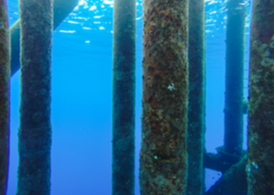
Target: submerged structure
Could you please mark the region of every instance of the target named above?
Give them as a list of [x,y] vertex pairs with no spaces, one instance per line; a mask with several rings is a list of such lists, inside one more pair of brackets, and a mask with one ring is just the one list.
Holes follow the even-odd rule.
[[[198,0],[188,2],[188,0],[145,0],[143,4],[143,36],[142,83],[143,87],[142,102],[142,141],[141,145],[139,182],[141,195],[160,194],[160,195],[173,194],[181,195],[198,194],[216,195],[223,194],[245,195],[249,194],[272,194],[274,189],[274,120],[274,18],[273,1],[263,0],[254,0],[253,5],[251,27],[251,44],[249,82],[248,131],[248,152],[242,150],[243,126],[243,66],[245,10],[238,0],[228,1],[228,11],[226,49],[225,139],[224,146],[217,148],[218,154],[207,153],[204,146],[205,120],[205,74],[204,1]],[[52,10],[52,0],[34,1],[32,5],[26,0],[21,0],[20,5],[21,29],[18,22],[10,29],[12,51],[11,76],[19,69],[19,50],[21,58],[21,79],[22,83],[20,113],[19,146],[20,163],[18,173],[18,195],[33,194],[50,194],[50,173],[51,127],[50,121],[51,36],[54,23],[55,28],[78,1],[62,2],[69,7]],[[112,194],[127,195],[134,194],[135,90],[135,45],[136,15],[135,0],[114,0],[113,80],[113,125]],[[3,160],[0,169],[0,195],[5,195],[7,183],[9,136],[9,48],[7,30],[6,1],[0,1],[1,5],[0,14],[3,25],[0,29],[1,39],[0,99],[2,107],[0,107],[0,123],[1,127],[0,138],[0,156]],[[221,179],[205,193],[204,187],[204,168],[214,169],[223,173]],[[19,47],[19,36],[22,42]],[[36,7],[33,12],[28,11]]]
[[135,49],[136,15],[136,2],[133,0],[114,0],[113,37],[113,86],[112,127],[112,195],[134,195],[134,191],[135,177],[134,178],[135,166],[135,107]]
[[143,28],[143,57],[142,61],[143,71],[142,79],[143,83],[142,108],[142,139],[140,155],[140,194],[185,194],[187,183],[187,172],[188,168],[187,149],[187,123],[188,81],[188,0],[179,1],[163,0],[146,0],[143,4],[144,21]]
[[[11,59],[10,64],[11,68],[11,78],[20,68],[20,20],[17,20],[10,28],[9,30],[10,36],[11,54]],[[56,29],[60,24],[68,15],[74,8],[78,3],[79,0],[53,0],[53,29]]]
[[21,88],[20,111],[20,125],[18,134],[19,140],[19,154],[18,183],[17,195],[39,194],[44,195],[50,194],[50,186],[51,164],[50,156],[51,152],[51,138],[52,134],[50,117],[51,113],[51,56],[53,20],[53,8],[51,0],[43,0],[31,2],[27,0],[20,0],[20,11],[21,40],[20,45],[21,50],[20,54],[21,68]]
[[[40,1],[31,5],[26,1],[22,0],[20,9],[22,13],[21,19],[24,23],[21,28],[19,19],[9,30],[8,28],[7,7],[6,0],[0,2],[0,18],[2,26],[0,28],[1,42],[0,46],[1,50],[0,87],[1,91],[0,96],[1,107],[0,108],[0,123],[1,127],[0,136],[0,195],[6,195],[8,176],[9,154],[9,117],[10,112],[9,107],[9,79],[20,67],[20,60],[19,56],[21,50],[23,69],[21,99],[21,121],[19,133],[19,144],[20,166],[18,172],[18,185],[17,194],[50,194],[50,158],[51,136],[50,111],[51,51],[51,40],[53,25],[53,21],[55,29],[78,3],[78,0],[54,0]],[[30,6],[35,6],[30,8],[36,11],[29,12]],[[20,36],[23,39],[20,47]],[[48,13],[46,18],[42,13]],[[54,10],[54,19],[52,16]],[[20,32],[23,27],[24,31]],[[32,53],[36,53],[35,57]]]
[[1,25],[0,30],[0,195],[6,195],[8,176],[9,154],[9,145],[10,125],[9,127],[10,119],[10,62],[10,51],[9,42],[8,23],[7,4],[6,0],[0,0],[0,21]]
[[244,116],[243,108],[244,96],[243,98],[244,88],[244,67],[245,45],[245,22],[246,10],[245,5],[241,5],[241,0],[229,0],[227,4],[228,9],[227,14],[226,37],[226,67],[225,80],[226,78],[225,87],[225,95],[224,118],[224,144],[222,152],[226,155],[239,156],[243,155],[243,114]]
[[252,8],[251,30],[250,47],[249,88],[248,131],[248,163],[246,168],[248,185],[248,195],[259,194],[274,194],[274,8],[274,1],[262,0],[254,0]]
[[188,118],[188,133],[187,140],[188,162],[188,168],[187,195],[202,194],[204,190],[204,172],[203,161],[204,145],[205,123],[205,54],[205,24],[204,14],[205,16],[204,8],[205,4],[204,0],[193,0],[189,2],[188,40],[188,55],[189,85]]

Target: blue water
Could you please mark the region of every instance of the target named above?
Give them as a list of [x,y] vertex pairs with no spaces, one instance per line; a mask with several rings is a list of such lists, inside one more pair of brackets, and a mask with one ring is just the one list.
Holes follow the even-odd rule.
[[[79,5],[53,33],[52,64],[52,131],[53,129],[51,191],[51,195],[111,195],[111,152],[112,126],[111,122],[112,108],[112,14],[112,1],[102,1],[80,0]],[[225,81],[225,36],[226,14],[225,2],[212,0],[206,2],[206,123],[206,147],[208,152],[216,152],[215,148],[223,144],[223,116]],[[19,70],[11,79],[11,139],[8,195],[16,194],[18,161],[17,142],[17,130],[19,126],[19,101],[20,87]],[[138,176],[141,129],[141,79],[142,71],[141,67],[142,51],[142,1],[137,0],[137,9],[136,62],[136,181],[135,189],[137,195],[139,194]],[[8,0],[9,22],[11,26],[19,17],[18,0]],[[218,172],[206,169],[206,186],[207,190],[222,175]],[[250,2],[245,2],[248,6],[248,12],[246,32],[246,52],[248,51],[249,21]],[[246,115],[244,115],[244,146],[246,150],[246,130],[247,124]],[[244,97],[247,97],[247,85],[248,72],[245,71],[245,79]],[[248,67],[248,53],[246,53],[245,70]]]

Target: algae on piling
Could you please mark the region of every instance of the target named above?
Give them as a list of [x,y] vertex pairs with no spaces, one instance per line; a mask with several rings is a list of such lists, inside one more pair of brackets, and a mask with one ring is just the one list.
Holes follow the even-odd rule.
[[51,159],[51,110],[51,54],[52,40],[53,18],[53,4],[52,0],[42,0],[36,1],[20,0],[19,7],[20,5],[21,45],[20,44],[21,53],[20,57],[21,63],[21,86],[20,109],[20,125],[18,134],[19,140],[18,146],[19,152],[18,184],[17,195],[27,195],[31,194],[50,195]]
[[251,27],[250,50],[249,86],[249,98],[248,121],[248,163],[246,169],[248,177],[248,195],[259,194],[273,194],[274,190],[274,110],[274,1],[264,0],[254,0],[252,7]]
[[188,46],[189,74],[189,86],[188,119],[188,134],[187,139],[188,161],[188,175],[187,194],[193,195],[194,194],[199,195],[203,193],[204,189],[204,171],[203,164],[205,119],[205,50],[205,33],[204,8],[205,4],[204,0],[193,0],[189,2],[189,19],[188,23],[189,31],[188,39],[189,41]]
[[145,0],[143,4],[144,8],[143,41],[143,61],[142,59],[143,73],[142,78],[143,82],[142,111],[142,142],[140,154],[140,191],[141,195],[157,194],[185,194],[187,181],[187,145],[186,141],[187,131],[187,113],[188,91],[188,0],[177,1],[169,0]]
[[10,56],[9,51],[10,53],[9,42],[8,21],[7,4],[6,0],[0,0],[0,159],[1,163],[0,164],[0,194],[5,195],[7,190],[8,176],[9,159],[10,125],[10,81],[9,77],[10,73]]
[[113,37],[113,80],[112,125],[112,195],[134,195],[134,190],[135,178],[134,174],[135,170],[134,168],[135,158],[135,43],[136,21],[136,0],[114,0],[114,9],[113,26],[114,30]]

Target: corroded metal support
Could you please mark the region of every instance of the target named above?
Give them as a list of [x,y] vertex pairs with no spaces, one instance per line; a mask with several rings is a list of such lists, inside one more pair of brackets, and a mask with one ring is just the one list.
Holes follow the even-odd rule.
[[243,137],[243,98],[244,76],[244,69],[245,39],[245,21],[246,11],[245,6],[240,4],[242,2],[239,0],[229,0],[227,6],[228,10],[227,14],[226,41],[226,73],[225,77],[226,81],[225,86],[225,97],[224,120],[224,152],[233,155],[242,155]]
[[114,0],[114,14],[113,23],[114,27],[113,40],[113,104],[112,117],[113,121],[112,154],[112,195],[134,195],[134,184],[135,178],[134,174],[135,152],[135,47],[136,35],[135,37],[136,29],[136,0]]
[[10,81],[10,65],[9,42],[8,23],[7,8],[7,4],[6,0],[0,0],[0,25],[1,23],[0,30],[0,195],[6,195],[8,177],[9,157],[9,141],[10,129],[9,125],[10,121]]
[[274,0],[254,0],[252,9],[250,48],[250,57],[249,80],[249,98],[248,121],[248,163],[246,168],[248,177],[248,195],[261,194],[274,194]]
[[51,129],[50,115],[51,109],[51,60],[52,32],[53,26],[53,4],[52,0],[41,0],[37,1],[27,0],[21,0],[19,4],[20,8],[21,42],[20,49],[21,47],[21,88],[20,111],[20,126],[18,134],[19,138],[19,158],[18,181],[17,195],[27,195],[31,194],[50,195],[50,171]]
[[[11,70],[11,77],[19,70],[20,66],[20,56],[19,58],[20,52],[20,42],[19,44],[20,38],[20,21],[18,20],[11,26],[10,30],[11,48],[11,64],[10,62]],[[55,30],[60,24],[68,15],[74,8],[78,3],[78,0],[54,0],[53,5],[54,13],[53,26]]]
[[204,32],[205,34],[204,21],[204,0],[193,0],[189,2],[189,38],[188,36],[189,42],[188,58],[189,62],[189,92],[188,115],[188,135],[187,139],[188,159],[188,177],[187,194],[193,195],[194,194],[199,195],[203,193],[204,189],[203,164],[204,142],[204,126],[205,120],[204,116],[205,102],[204,98],[205,98],[204,90],[205,84],[205,58],[204,54],[205,50],[205,39]]
[[142,142],[140,154],[140,195],[159,194],[186,194],[187,174],[187,145],[186,141],[187,133],[187,119],[188,85],[188,0],[181,0],[177,1],[171,0],[145,0],[143,4],[144,21],[143,28],[143,58],[142,63],[143,69],[142,126]]

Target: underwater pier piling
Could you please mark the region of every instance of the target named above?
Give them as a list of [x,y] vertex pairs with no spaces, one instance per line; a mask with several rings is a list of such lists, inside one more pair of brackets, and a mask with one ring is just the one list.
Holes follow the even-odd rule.
[[203,164],[204,142],[204,134],[205,116],[204,112],[205,106],[205,48],[205,39],[204,8],[205,4],[204,0],[193,0],[189,2],[189,19],[188,23],[189,27],[189,33],[188,37],[189,43],[188,53],[189,67],[189,92],[188,115],[188,135],[187,139],[188,161],[188,174],[187,195],[199,195],[203,193],[204,189],[204,171]]
[[0,0],[0,25],[1,23],[0,30],[0,195],[6,195],[8,178],[9,156],[9,151],[10,129],[10,71],[10,54],[8,24],[8,19],[7,4],[6,0]]
[[240,4],[242,0],[229,0],[227,4],[228,12],[227,10],[226,44],[226,54],[225,93],[224,123],[224,143],[223,152],[227,154],[240,156],[243,152],[243,147],[242,149],[243,141],[243,103],[244,73],[244,65],[245,43],[245,23],[246,11],[245,6]]
[[274,1],[266,0],[254,0],[252,7],[251,27],[250,44],[250,56],[249,79],[249,98],[248,121],[248,163],[246,168],[248,179],[248,195],[257,195],[274,194]]
[[20,58],[21,62],[21,86],[20,109],[20,125],[18,134],[19,140],[18,149],[19,147],[19,159],[18,180],[17,195],[27,195],[31,194],[50,195],[50,177],[51,173],[50,162],[51,138],[51,124],[50,120],[51,104],[51,52],[52,40],[53,18],[53,4],[52,0],[41,0],[37,1],[27,0],[20,0],[19,6],[20,10],[21,40],[21,54]]
[[[20,56],[19,58],[20,52],[20,20],[17,20],[10,28],[11,49],[11,64],[10,62],[11,70],[11,77],[19,70],[20,66]],[[56,29],[60,24],[68,15],[74,8],[78,3],[79,0],[54,0],[53,3],[53,13],[54,11],[53,18],[53,28]]]
[[187,157],[187,124],[188,82],[188,0],[182,0],[178,1],[170,0],[144,0],[143,5],[143,61],[142,59],[143,73],[142,77],[143,83],[142,110],[142,139],[140,155],[140,173],[139,177],[140,183],[140,195],[159,194],[176,194],[181,195],[186,194],[187,176],[187,168],[188,164]]
[[134,195],[134,191],[135,177],[134,173],[135,155],[135,52],[136,30],[136,0],[114,0],[113,31],[113,84],[112,127],[113,131],[112,140],[112,195]]

